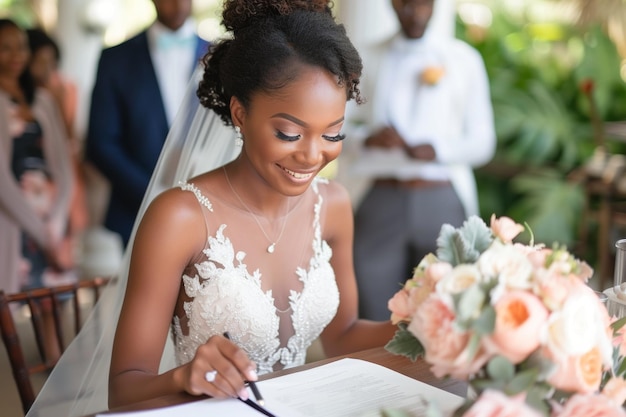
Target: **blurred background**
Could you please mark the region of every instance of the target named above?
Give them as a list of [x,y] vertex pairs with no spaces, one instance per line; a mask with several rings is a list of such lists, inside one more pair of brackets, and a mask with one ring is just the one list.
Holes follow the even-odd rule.
[[[626,119],[626,0],[443,0],[448,9],[437,24],[472,44],[481,52],[489,74],[498,140],[497,156],[491,163],[477,171],[482,216],[487,220],[492,213],[509,216],[520,222],[528,222],[538,242],[566,244],[605,275],[610,275],[615,241],[623,234],[622,195],[626,201],[626,129],[622,124]],[[42,27],[59,41],[62,50],[61,71],[78,85],[79,105],[76,130],[79,140],[85,133],[89,99],[101,48],[119,43],[137,33],[153,21],[155,13],[151,0],[0,0],[0,16],[9,16],[25,27]],[[358,47],[386,36],[397,29],[388,0],[334,0],[335,11]],[[194,15],[201,36],[209,40],[221,35],[219,12],[221,0],[194,0]],[[96,186],[90,201],[93,223],[99,223],[106,195]]]
[[[492,162],[476,171],[482,217],[488,220],[492,213],[509,216],[521,223],[527,223],[534,235],[525,232],[523,239],[566,246],[595,268],[594,285],[602,289],[612,284],[615,242],[626,234],[626,0],[436,0],[444,2],[446,8],[434,24],[475,46],[483,56],[489,76],[498,142],[497,154]],[[146,27],[155,19],[152,0],[0,0],[0,17],[10,17],[26,28],[41,27],[57,40],[61,49],[61,72],[75,83],[78,89],[78,111],[75,129],[77,138],[84,142],[91,91],[101,50],[126,40]],[[396,21],[388,0],[334,0],[336,15],[345,25],[357,48],[387,36],[396,30]],[[222,0],[194,0],[194,15],[200,35],[208,40],[221,36],[219,12]],[[96,229],[102,221],[107,197],[106,182],[93,170],[87,170],[91,227]],[[18,415],[19,403],[6,367],[1,365],[2,372],[8,385],[0,390],[12,398],[0,401],[10,415]],[[116,265],[109,263],[91,274],[105,273]]]

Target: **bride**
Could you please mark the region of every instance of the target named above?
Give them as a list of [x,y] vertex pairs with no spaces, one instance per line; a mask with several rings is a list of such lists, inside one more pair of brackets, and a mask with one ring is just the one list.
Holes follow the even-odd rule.
[[[151,182],[127,258],[128,267],[115,288],[110,288],[93,318],[62,359],[29,415],[81,415],[106,409],[106,374],[109,370],[108,401],[111,408],[167,394],[183,392],[221,397],[245,397],[244,380],[256,380],[258,374],[303,364],[307,348],[318,336],[327,355],[338,355],[386,344],[396,329],[388,322],[371,322],[357,319],[357,295],[352,256],[353,230],[352,208],[347,192],[340,184],[319,179],[316,175],[341,152],[343,136],[341,132],[347,99],[361,100],[358,87],[362,64],[342,25],[335,23],[327,0],[225,0],[222,23],[234,36],[215,43],[203,61],[204,70],[196,92],[202,106],[211,110],[195,110],[192,102],[180,111]],[[66,404],[58,405],[59,398],[67,398]],[[46,408],[53,399],[57,405]]]

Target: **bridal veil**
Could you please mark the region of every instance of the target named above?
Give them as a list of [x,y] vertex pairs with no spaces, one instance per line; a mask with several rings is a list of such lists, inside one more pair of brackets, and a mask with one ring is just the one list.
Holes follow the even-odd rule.
[[[96,306],[77,336],[68,347],[46,382],[26,417],[77,417],[108,410],[108,375],[114,334],[124,295],[133,240],[138,224],[150,202],[161,192],[187,179],[225,164],[235,158],[241,149],[236,144],[234,130],[225,126],[217,114],[200,105],[196,95],[197,86],[202,76],[203,69],[200,65],[194,73],[186,91],[185,98],[178,112],[167,138],[141,205],[116,281],[107,286]],[[174,353],[172,339],[168,338],[161,363],[161,372],[174,367]]]

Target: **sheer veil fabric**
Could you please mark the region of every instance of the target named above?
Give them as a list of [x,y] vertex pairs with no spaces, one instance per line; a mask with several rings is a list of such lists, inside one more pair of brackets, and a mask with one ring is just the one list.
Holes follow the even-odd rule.
[[[199,66],[194,73],[186,91],[185,98],[178,112],[167,138],[143,200],[116,282],[108,286],[78,336],[74,339],[45,383],[27,417],[67,417],[82,416],[108,410],[108,375],[114,334],[124,295],[133,239],[138,223],[150,202],[161,192],[203,172],[217,168],[233,160],[241,150],[236,144],[234,130],[224,125],[218,115],[200,105],[195,92],[204,69]],[[161,372],[174,367],[174,351],[172,339],[168,337],[161,363]]]

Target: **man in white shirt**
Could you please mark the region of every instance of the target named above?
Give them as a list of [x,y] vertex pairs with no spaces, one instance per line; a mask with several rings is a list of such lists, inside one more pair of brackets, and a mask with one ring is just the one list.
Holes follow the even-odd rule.
[[194,68],[208,49],[208,43],[196,35],[194,23],[191,19],[192,0],[153,0],[157,15],[156,21],[146,30],[119,45],[103,50],[92,95],[86,151],[87,157],[104,175],[111,185],[111,193],[104,226],[121,235],[124,244],[128,243],[134,221],[171,124],[181,102]]
[[444,222],[459,227],[467,217],[478,212],[477,194],[472,168],[486,163],[494,156],[496,141],[487,75],[480,54],[466,43],[448,36],[429,32],[428,26],[437,0],[390,0],[401,27],[401,32],[364,53],[364,74],[362,92],[367,100],[349,119],[361,122],[360,135],[355,132],[347,140],[358,143],[358,154],[349,170],[355,178],[370,178],[371,185],[357,207],[355,222],[355,266],[359,287],[360,313],[363,318],[381,320],[390,318],[387,303],[425,255],[436,250],[436,239]]

